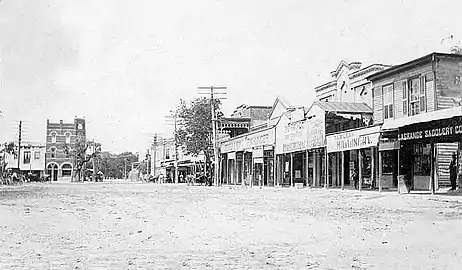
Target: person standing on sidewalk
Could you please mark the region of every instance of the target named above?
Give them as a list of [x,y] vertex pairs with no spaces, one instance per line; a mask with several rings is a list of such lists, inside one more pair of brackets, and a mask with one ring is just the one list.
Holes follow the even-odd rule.
[[456,153],[453,153],[452,158],[452,160],[449,166],[450,175],[451,189],[449,190],[454,191],[456,190],[457,168],[458,168],[457,159]]

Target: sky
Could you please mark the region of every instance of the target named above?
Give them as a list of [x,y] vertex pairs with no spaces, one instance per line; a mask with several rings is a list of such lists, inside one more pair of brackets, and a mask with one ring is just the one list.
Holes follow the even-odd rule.
[[335,69],[341,60],[362,62],[364,66],[372,63],[399,64],[433,52],[448,52],[448,46],[442,39],[451,35],[462,40],[462,0],[419,1],[401,0],[376,1],[372,0],[331,0],[317,1],[295,0],[171,0],[167,1],[149,0],[0,0],[0,132],[0,142],[15,139],[18,133],[18,122],[23,121],[23,140],[44,143],[46,134],[46,120],[72,122],[75,116],[85,117],[87,124],[87,137],[102,142],[103,150],[117,153],[127,151],[144,153],[155,132],[168,137],[172,131],[165,118],[179,103],[180,99],[189,100],[200,96],[197,86],[227,86],[227,99],[222,100],[224,114],[228,115],[240,104],[271,105],[279,95],[295,105],[309,106],[314,99],[314,88],[330,80],[330,72]]

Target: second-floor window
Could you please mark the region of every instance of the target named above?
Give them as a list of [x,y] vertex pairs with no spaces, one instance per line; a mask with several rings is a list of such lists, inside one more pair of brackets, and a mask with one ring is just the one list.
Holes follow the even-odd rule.
[[55,158],[56,156],[56,148],[54,147],[53,146],[50,150],[50,152],[51,158]]
[[65,136],[65,138],[66,144],[70,144],[71,142],[71,134],[70,133],[66,133]]
[[[403,106],[407,106],[407,102],[406,98],[408,99],[409,105],[409,116],[415,115],[426,112],[426,91],[425,87],[426,81],[424,75],[423,77],[412,79],[408,82],[409,87],[408,88],[408,94],[406,97],[403,92],[403,98],[406,102],[405,105],[403,101]],[[404,115],[406,112],[403,107]]]
[[384,114],[384,118],[387,119],[391,119],[394,117],[393,98],[393,84],[388,85],[384,86],[383,87],[383,94]]
[[53,132],[49,135],[51,135],[51,143],[56,143],[56,136],[57,136],[56,132]]
[[39,160],[40,158],[40,152],[39,151],[35,151],[34,154],[34,158],[35,160]]
[[31,154],[31,152],[29,151],[24,151],[24,158],[23,163],[26,164],[30,164]]

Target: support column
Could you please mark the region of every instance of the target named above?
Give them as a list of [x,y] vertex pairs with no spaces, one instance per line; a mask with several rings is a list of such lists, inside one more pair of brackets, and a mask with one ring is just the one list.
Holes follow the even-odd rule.
[[309,153],[307,149],[305,152],[306,161],[305,159],[305,169],[306,183],[307,188],[309,185]]
[[241,185],[244,186],[245,186],[245,177],[244,179],[245,173],[245,150],[243,153],[241,171]]
[[317,156],[318,156],[316,151],[313,151],[313,187],[317,187],[318,185],[318,165]]
[[250,169],[250,175],[249,173],[250,181],[250,187],[253,187],[254,178],[255,170],[254,172],[255,167],[254,162],[254,157],[252,152],[252,155]]
[[362,151],[360,148],[358,151],[358,188],[360,192],[362,189]]
[[431,180],[430,186],[431,188],[431,193],[432,195],[435,194],[435,158],[435,149],[433,141],[431,144]]
[[293,167],[294,167],[293,164],[293,153],[290,153],[290,164],[289,168],[290,172],[289,170],[290,176],[290,184],[292,188],[294,186],[293,177],[294,179],[293,172],[294,174]]
[[376,154],[375,149],[376,149],[375,147],[371,147],[371,183],[375,183],[374,182],[376,178],[375,177],[376,173],[375,175],[375,167],[376,169],[375,163],[375,159],[376,161],[375,156]]
[[378,151],[379,166],[378,169],[378,184],[379,192],[382,192],[382,170],[383,166],[382,153],[381,151]]
[[327,148],[324,149],[325,163],[325,188],[328,188],[329,186],[329,172],[328,168],[329,162],[329,156],[327,152]]
[[276,187],[276,183],[277,171],[278,166],[277,165],[277,158],[275,153],[274,152],[273,161],[273,186]]
[[401,149],[401,145],[400,148],[398,150],[397,162],[398,162],[397,170],[398,190],[398,195],[400,192],[400,177],[401,171],[400,167],[401,163],[400,165],[401,160],[400,162],[401,156],[400,158]]
[[341,154],[341,189],[344,190],[345,178],[345,151],[342,151]]

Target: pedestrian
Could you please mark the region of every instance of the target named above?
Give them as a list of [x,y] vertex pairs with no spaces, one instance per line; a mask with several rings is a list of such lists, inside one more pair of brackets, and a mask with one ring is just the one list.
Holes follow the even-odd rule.
[[450,191],[455,191],[456,189],[457,167],[458,169],[457,162],[457,157],[456,153],[453,153],[452,158],[452,160],[449,166],[450,175],[450,179],[451,187]]

